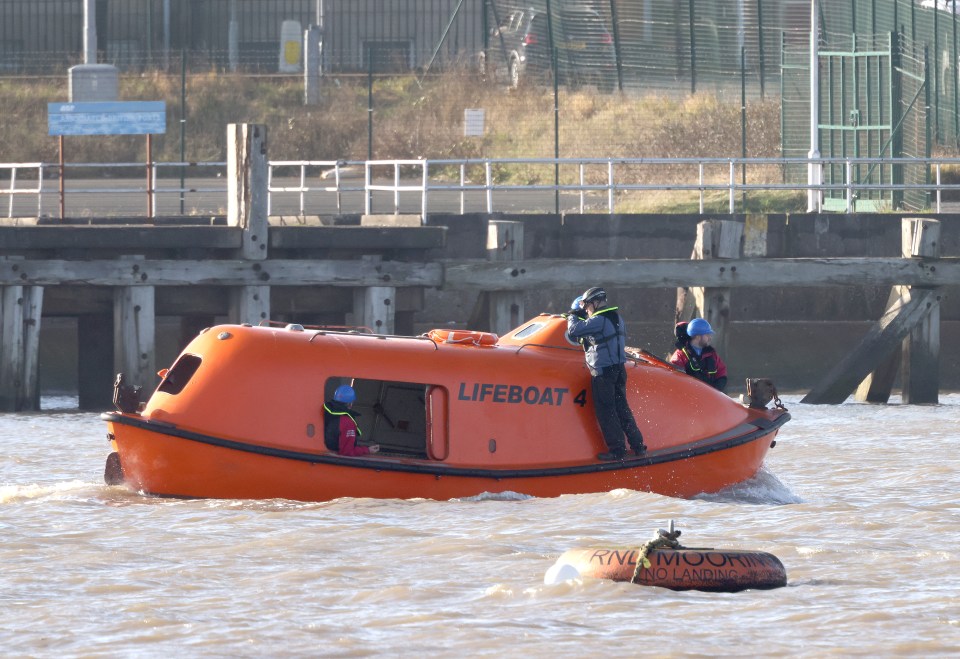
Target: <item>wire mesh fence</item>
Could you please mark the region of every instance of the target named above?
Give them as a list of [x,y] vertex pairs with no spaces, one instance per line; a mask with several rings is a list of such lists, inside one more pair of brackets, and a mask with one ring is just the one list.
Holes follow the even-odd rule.
[[[155,148],[171,160],[220,159],[224,152],[223,124],[232,121],[262,122],[271,128],[271,155],[286,159],[585,157],[806,157],[808,149],[810,0],[273,0],[95,0],[98,60],[120,67],[124,98],[167,99],[170,124],[186,130],[158,138]],[[843,128],[829,155],[926,155],[931,141],[953,149],[960,144],[958,73],[960,37],[956,0],[821,0],[818,18],[825,45],[859,53],[841,85],[839,73],[822,108]],[[60,76],[83,57],[83,0],[0,0],[0,76]],[[319,107],[303,107],[303,29],[322,25],[323,99]],[[110,143],[125,151],[109,157],[116,161],[143,159],[139,140],[70,145],[83,160],[93,160]],[[897,97],[879,84],[887,73],[873,54],[896,34]],[[927,175],[880,166],[854,174],[865,183]],[[20,143],[2,145],[2,160],[52,160],[54,156],[22,151]],[[548,181],[570,175],[534,166],[509,176]],[[11,121],[33,122],[43,111],[17,102],[27,109],[4,115]],[[841,167],[829,175],[839,181],[847,172]],[[806,175],[785,169],[784,180]],[[855,96],[841,102],[843,85]],[[929,123],[919,121],[929,105]]]

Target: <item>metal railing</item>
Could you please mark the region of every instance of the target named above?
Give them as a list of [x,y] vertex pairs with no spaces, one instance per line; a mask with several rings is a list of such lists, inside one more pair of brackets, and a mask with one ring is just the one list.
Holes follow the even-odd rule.
[[[13,163],[11,164],[0,164],[0,172],[7,171],[9,178],[8,188],[0,190],[0,195],[7,195],[9,199],[7,218],[13,217],[14,201],[18,195],[25,195],[34,194],[37,198],[37,212],[39,217],[42,213],[42,200],[44,173],[44,163]],[[18,170],[36,170],[36,186],[32,188],[19,188],[17,181]]]
[[[562,196],[567,211],[617,213],[632,193],[667,191],[695,193],[700,214],[706,213],[709,197],[725,196],[728,213],[744,211],[743,196],[748,193],[817,191],[816,210],[835,210],[853,212],[866,197],[913,191],[922,192],[934,212],[943,212],[943,193],[952,192],[960,196],[960,183],[943,183],[943,167],[960,168],[960,158],[902,159],[859,158],[814,160],[822,169],[831,168],[840,181],[811,186],[804,182],[787,182],[785,171],[807,170],[808,159],[759,158],[639,159],[571,159],[515,158],[503,159],[332,161],[269,161],[267,181],[268,215],[372,214],[376,200],[380,212],[418,212],[425,217],[443,205],[445,213],[523,211],[557,211]],[[41,217],[59,192],[62,209],[63,195],[85,195],[83,215],[137,215],[178,214],[175,201],[160,209],[158,199],[179,198],[179,214],[183,215],[186,194],[206,196],[200,213],[211,207],[221,213],[226,204],[227,183],[225,162],[69,163],[65,168],[97,172],[97,177],[67,181],[66,192],[43,180],[58,169],[57,164],[33,163],[0,164],[0,203],[7,196],[7,217],[15,217],[15,200],[35,194],[37,217]],[[922,181],[878,182],[877,170],[888,180],[898,166],[922,172]],[[123,168],[148,172],[146,177],[102,179],[103,174]],[[184,173],[213,169],[216,175],[196,177],[188,185]],[[147,195],[147,204],[137,203],[135,211],[119,197],[133,199]],[[548,183],[514,183],[521,178],[555,181]],[[180,170],[180,176],[159,174],[163,170]],[[21,187],[24,180],[31,180],[32,186]]]
[[[812,161],[821,167],[821,181],[824,167],[842,166],[844,174],[841,182],[812,185],[798,182],[785,182],[783,173],[789,168],[806,170],[811,161],[803,158],[685,158],[601,159],[500,158],[496,159],[383,160],[365,161],[271,161],[269,180],[273,182],[273,167],[299,167],[299,186],[269,186],[271,203],[275,194],[298,194],[300,214],[305,214],[307,194],[319,192],[336,192],[338,212],[343,212],[342,195],[346,192],[364,193],[363,213],[371,214],[374,191],[392,194],[394,214],[401,211],[401,194],[420,194],[419,211],[427,216],[431,197],[441,193],[459,194],[460,213],[465,214],[467,193],[482,193],[484,202],[481,212],[496,213],[494,192],[547,192],[576,194],[580,213],[586,212],[589,200],[605,199],[605,213],[616,214],[618,196],[629,191],[684,191],[697,193],[699,213],[704,215],[708,192],[724,192],[729,213],[738,212],[737,199],[745,193],[782,191],[802,193],[817,189],[817,212],[823,212],[825,198],[833,192],[833,210],[854,212],[862,194],[919,191],[932,195],[934,212],[943,212],[943,192],[954,191],[960,193],[960,183],[946,184],[942,182],[942,167],[949,166],[960,168],[960,158],[921,159],[905,158],[823,158]],[[870,170],[903,167],[932,167],[932,182],[858,182],[857,177],[861,167]],[[557,183],[547,184],[497,183],[495,174],[512,166],[555,167]],[[685,177],[667,181],[634,182],[629,178],[640,169],[664,170],[689,169]],[[321,176],[333,178],[334,186],[310,185],[306,170],[311,167],[329,167]],[[747,181],[744,173],[759,167],[776,172],[779,181]],[[344,172],[363,168],[363,185],[350,185]],[[595,181],[597,169],[601,169],[603,182],[588,183],[588,170]],[[473,182],[466,173],[482,171],[482,182]],[[404,169],[414,171],[405,177],[401,175]],[[565,176],[558,175],[561,168],[565,169]],[[883,199],[871,199],[875,203],[882,203]]]

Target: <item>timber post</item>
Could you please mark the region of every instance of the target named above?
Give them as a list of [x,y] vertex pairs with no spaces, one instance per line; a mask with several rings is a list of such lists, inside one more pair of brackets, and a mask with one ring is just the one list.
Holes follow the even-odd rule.
[[[0,411],[16,411],[39,410],[39,338],[43,293],[43,286],[11,286],[0,286],[0,357]],[[23,257],[1,257],[7,261],[21,261]]]
[[[487,241],[487,256],[490,261],[507,263],[524,260],[524,226],[522,221],[512,221],[490,220],[488,224]],[[502,336],[514,329],[526,319],[524,315],[523,293],[519,291],[490,291],[489,296],[489,321],[488,326],[490,331]]]
[[[688,289],[679,289],[677,296],[675,322],[690,320],[698,315],[709,322],[715,333],[713,344],[717,351],[722,355],[727,353],[727,331],[730,312],[730,288],[710,288],[692,287]],[[744,224],[727,220],[705,220],[697,224],[697,235],[691,258],[695,260],[726,259],[738,259],[741,255],[741,246],[744,230]]]
[[[855,394],[855,399],[862,402],[887,403],[899,368],[901,375],[902,399],[904,403],[938,403],[939,383],[939,339],[940,311],[939,298],[931,302],[930,311],[891,354],[885,359],[860,384]],[[938,220],[903,218],[901,222],[901,257],[935,259],[940,257],[940,240],[941,226]],[[885,308],[889,311],[903,297],[909,300],[911,294],[911,286],[893,286]]]
[[[115,286],[113,307],[114,313],[114,371],[125,375],[129,384],[142,386],[146,392],[152,389],[156,381],[155,333],[155,287],[148,285]],[[131,263],[131,271],[136,273],[140,268],[136,261],[144,260],[143,256],[126,255],[120,258]]]
[[[938,404],[939,384],[940,319],[940,299],[938,295],[931,303],[929,311],[910,332],[902,343],[901,370],[902,402],[908,404]],[[911,241],[909,256],[913,258],[938,259],[940,255],[941,224],[938,220],[905,218],[902,221],[902,239],[904,243],[909,236]]]
[[[267,258],[268,234],[268,181],[267,130],[265,125],[249,124],[228,124],[227,131],[228,204],[227,209],[227,225],[241,228],[241,245],[238,255],[245,260],[262,261]],[[256,324],[270,317],[270,287],[265,285],[252,286],[241,286],[231,291],[230,313],[232,322]]]
[[[378,334],[395,334],[396,288],[392,286],[368,286],[353,288],[353,301],[354,325],[369,328]],[[361,257],[364,268],[379,269],[381,261],[381,256],[365,255]]]
[[[864,340],[831,370],[804,398],[801,402],[817,404],[841,403],[855,388],[858,401],[884,402],[888,400],[899,361],[901,369],[903,403],[911,404],[938,402],[939,376],[939,353],[940,295],[938,286],[893,286],[883,318],[870,329]],[[939,259],[940,223],[936,220],[903,218],[901,226],[901,254],[904,259]]]

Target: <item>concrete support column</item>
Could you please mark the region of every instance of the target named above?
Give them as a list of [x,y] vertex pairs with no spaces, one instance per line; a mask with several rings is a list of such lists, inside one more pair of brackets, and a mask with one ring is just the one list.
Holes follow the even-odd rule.
[[[488,224],[487,245],[488,260],[507,263],[522,260],[524,255],[524,222],[491,220]],[[501,337],[519,326],[525,320],[523,298],[522,292],[506,291],[492,291],[489,295],[489,329]]]

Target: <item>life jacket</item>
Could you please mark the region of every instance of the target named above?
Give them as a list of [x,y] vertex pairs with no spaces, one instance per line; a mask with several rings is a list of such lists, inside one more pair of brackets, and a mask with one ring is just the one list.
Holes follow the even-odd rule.
[[704,381],[709,382],[721,377],[726,377],[726,368],[715,349],[711,346],[704,347],[699,357],[691,346],[687,345],[679,349],[686,358],[685,371],[686,373]]
[[357,438],[360,438],[361,432],[355,418],[360,413],[351,412],[346,404],[335,401],[328,401],[323,407],[325,412],[324,417],[324,443],[327,449],[333,452],[339,452],[340,432],[340,424],[342,417],[346,416],[350,418],[356,427]]
[[590,318],[581,320],[568,319],[568,335],[577,339],[584,349],[586,362],[593,375],[607,367],[622,364],[626,361],[625,349],[626,337],[624,324],[617,311],[619,307],[608,307],[597,311]]

